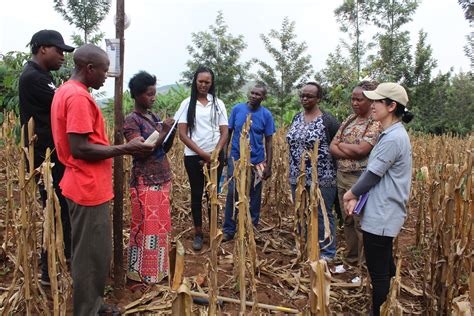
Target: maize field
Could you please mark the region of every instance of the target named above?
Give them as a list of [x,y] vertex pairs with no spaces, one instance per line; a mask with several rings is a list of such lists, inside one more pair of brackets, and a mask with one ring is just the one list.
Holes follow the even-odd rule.
[[[238,228],[234,241],[222,243],[222,225],[227,183],[221,193],[217,193],[217,155],[213,154],[211,166],[206,170],[208,198],[204,199],[203,209],[210,208],[211,219],[204,211],[204,248],[199,253],[192,250],[193,233],[190,205],[190,189],[183,161],[183,145],[177,138],[169,155],[174,177],[171,196],[173,236],[173,250],[170,256],[171,273],[168,283],[148,287],[145,292],[133,292],[126,288],[115,288],[112,273],[104,296],[107,302],[118,304],[124,314],[145,315],[239,315],[291,314],[312,315],[367,315],[370,307],[370,282],[364,266],[350,266],[343,263],[344,240],[341,227],[337,233],[337,254],[335,262],[327,263],[319,258],[316,209],[322,200],[317,183],[317,173],[313,173],[313,184],[309,192],[304,189],[304,180],[299,184],[293,202],[288,179],[288,151],[285,128],[279,129],[273,138],[273,153],[272,176],[264,184],[260,222],[257,230],[252,228],[248,205],[251,166],[248,141],[245,137],[248,124],[240,141],[241,156],[234,173],[238,194]],[[474,136],[463,138],[451,136],[412,135],[413,157],[413,176],[407,221],[394,243],[397,269],[387,300],[382,307],[382,315],[471,315],[471,304],[474,300],[473,240],[474,216],[472,173],[474,150]],[[16,121],[13,115],[7,115],[1,131],[0,170],[0,315],[70,315],[72,283],[62,250],[63,244],[59,207],[51,182],[51,164],[48,160],[37,170],[32,169],[33,144],[24,149],[15,134]],[[48,250],[51,287],[42,287],[38,280],[40,247]],[[124,182],[124,256],[129,239],[130,205],[128,183]],[[48,193],[46,208],[42,207],[35,179],[39,176]],[[129,179],[131,163],[130,157],[124,157],[124,179]],[[315,152],[307,152],[314,167],[317,162]],[[302,229],[297,228],[307,224],[307,243]],[[344,271],[335,271],[335,265],[344,264]]]

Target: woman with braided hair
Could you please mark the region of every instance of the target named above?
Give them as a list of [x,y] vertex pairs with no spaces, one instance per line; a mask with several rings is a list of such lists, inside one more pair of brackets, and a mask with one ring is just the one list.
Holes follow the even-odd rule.
[[203,166],[210,163],[212,150],[219,150],[219,156],[218,179],[220,179],[224,164],[224,147],[227,141],[228,133],[228,122],[226,109],[224,103],[215,96],[215,85],[214,74],[211,69],[204,67],[199,67],[194,74],[191,89],[191,96],[185,99],[181,104],[177,112],[178,119],[178,128],[181,141],[185,144],[184,161],[185,166],[188,176],[191,189],[191,208],[195,231],[195,235],[193,243],[193,249],[198,251],[202,249],[203,240],[202,223],[202,197],[204,189],[205,179],[203,171]]

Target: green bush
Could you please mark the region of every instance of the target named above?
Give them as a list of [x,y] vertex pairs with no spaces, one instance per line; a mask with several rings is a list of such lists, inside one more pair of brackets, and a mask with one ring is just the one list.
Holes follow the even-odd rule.
[[0,56],[0,112],[9,111],[14,111],[17,116],[19,113],[19,100],[18,93],[19,79],[25,63],[30,58],[30,54],[21,52],[13,52],[13,51]]

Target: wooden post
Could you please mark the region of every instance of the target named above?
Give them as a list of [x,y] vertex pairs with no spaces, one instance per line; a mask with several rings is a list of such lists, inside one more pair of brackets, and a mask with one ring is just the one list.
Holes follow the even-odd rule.
[[[114,195],[113,218],[113,233],[114,255],[114,282],[116,287],[123,287],[125,280],[125,276],[123,266],[123,156],[118,156],[114,158]],[[116,19],[116,36],[120,42],[120,74],[115,80],[114,107],[114,144],[119,145],[123,144],[123,126],[124,120],[122,106],[123,84],[124,50],[124,0],[117,0]]]

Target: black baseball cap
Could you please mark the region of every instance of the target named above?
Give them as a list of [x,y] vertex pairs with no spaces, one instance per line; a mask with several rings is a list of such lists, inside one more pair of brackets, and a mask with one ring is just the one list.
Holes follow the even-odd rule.
[[59,48],[67,52],[72,52],[75,48],[71,46],[65,45],[62,35],[58,32],[54,30],[41,30],[34,34],[31,39],[30,43],[31,47],[48,46],[54,46]]

